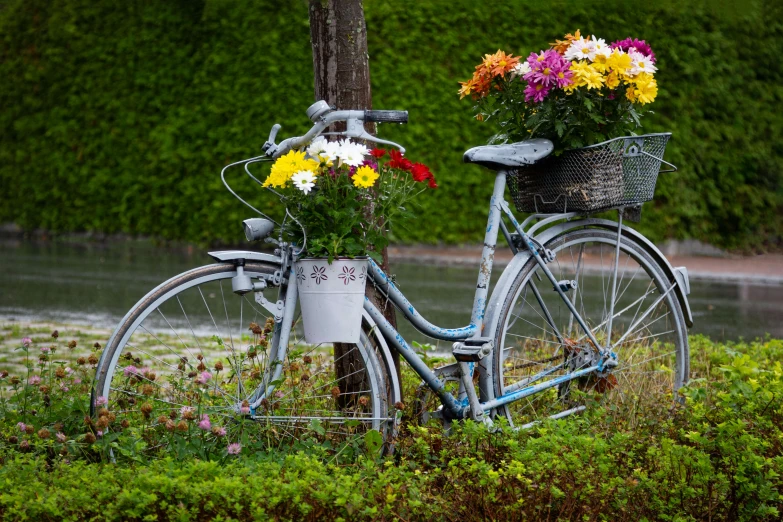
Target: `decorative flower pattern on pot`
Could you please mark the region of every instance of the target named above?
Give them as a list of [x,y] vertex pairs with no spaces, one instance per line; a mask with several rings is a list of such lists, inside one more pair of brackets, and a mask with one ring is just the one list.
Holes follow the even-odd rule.
[[359,281],[360,281],[364,282],[366,278],[367,273],[367,269],[366,264],[364,267],[363,265],[360,273],[358,276]]
[[301,283],[305,281],[306,277],[304,274],[304,268],[300,266],[296,268],[296,276],[297,280]]
[[328,276],[326,274],[326,268],[324,267],[313,266],[313,271],[311,274],[311,278],[315,279],[316,284],[319,285],[323,281],[328,280]]
[[354,275],[355,269],[347,266],[342,266],[342,272],[337,277],[343,281],[344,285],[348,285],[350,281],[356,280],[356,276]]

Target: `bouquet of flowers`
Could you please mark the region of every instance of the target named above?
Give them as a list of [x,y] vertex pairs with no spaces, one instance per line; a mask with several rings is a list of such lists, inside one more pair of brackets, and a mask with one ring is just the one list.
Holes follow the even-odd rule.
[[409,218],[413,215],[404,205],[424,190],[438,188],[430,168],[421,163],[413,163],[396,150],[370,149],[363,145],[349,140],[329,141],[319,136],[310,143],[306,150],[289,152],[275,161],[263,185],[273,189],[282,197],[293,220],[282,228],[287,238],[305,247],[309,256],[328,258],[330,262],[337,257],[353,257],[369,255],[380,261],[380,252],[388,243],[387,233],[393,221],[399,218]]
[[461,83],[460,97],[470,96],[479,103],[474,107],[478,121],[497,120],[500,130],[490,142],[519,141],[530,138],[545,138],[554,142],[556,154],[568,148],[577,148],[630,134],[641,125],[640,118],[642,114],[637,108],[651,103],[657,96],[658,87],[654,75],[657,70],[655,55],[646,41],[628,38],[608,44],[601,38],[581,36],[579,30],[551,44],[549,49],[533,52],[525,60],[499,50],[494,54],[486,55],[470,80]]

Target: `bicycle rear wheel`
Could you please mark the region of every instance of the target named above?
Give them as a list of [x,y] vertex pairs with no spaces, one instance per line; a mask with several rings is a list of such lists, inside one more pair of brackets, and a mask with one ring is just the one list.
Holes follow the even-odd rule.
[[[259,432],[258,440],[268,440],[272,445],[299,440],[304,434],[337,444],[372,429],[379,430],[385,439],[394,425],[390,417],[391,384],[387,382],[385,366],[378,357],[377,346],[365,328],[360,342],[345,349],[335,358],[333,346],[300,344],[293,331],[286,356],[280,361],[275,348],[279,330],[268,312],[254,300],[253,294],[238,295],[232,292],[231,279],[237,274],[234,265],[216,264],[195,269],[175,277],[151,292],[136,305],[117,329],[97,369],[94,405],[107,407],[118,417],[154,430],[209,429],[212,436],[236,440],[241,419],[253,419]],[[274,273],[278,266],[259,263],[246,263],[244,272],[252,278]],[[297,318],[284,318],[295,323]]]
[[[577,287],[566,293],[602,347],[607,345],[613,276],[616,269],[616,289],[610,346],[617,355],[618,366],[610,370],[581,377],[498,408],[495,413],[506,417],[515,426],[528,426],[551,416],[561,416],[581,411],[590,406],[605,406],[608,412],[634,425],[649,411],[670,404],[675,393],[687,380],[689,365],[687,330],[679,302],[663,269],[642,246],[625,237],[621,237],[619,262],[615,265],[616,233],[597,229],[583,229],[565,233],[553,239],[545,246],[556,254],[556,259],[547,265],[558,281],[577,281]],[[596,364],[595,349],[535,260],[531,259],[518,274],[502,307],[496,332],[493,366],[496,396],[561,377],[567,377],[571,372]]]

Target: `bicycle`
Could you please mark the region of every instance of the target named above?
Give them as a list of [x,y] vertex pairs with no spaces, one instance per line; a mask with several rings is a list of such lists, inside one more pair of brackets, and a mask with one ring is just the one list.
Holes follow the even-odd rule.
[[[217,262],[176,276],[149,292],[127,313],[109,340],[98,365],[93,398],[104,397],[113,408],[132,409],[141,401],[151,401],[174,419],[177,411],[195,404],[211,414],[252,419],[275,436],[299,437],[304,429],[335,441],[377,430],[390,447],[401,419],[401,388],[391,352],[395,349],[423,381],[419,402],[426,411],[419,411],[421,420],[436,418],[445,423],[468,418],[482,423],[503,418],[515,428],[529,427],[546,418],[560,418],[580,412],[591,404],[620,405],[634,413],[648,394],[674,394],[687,380],[690,366],[687,330],[693,323],[687,298],[689,286],[686,268],[674,268],[651,242],[622,222],[634,209],[617,204],[618,220],[600,219],[575,211],[535,212],[519,223],[504,198],[507,182],[520,184],[516,170],[543,161],[553,150],[550,141],[534,140],[507,145],[477,147],[467,152],[464,160],[489,167],[495,174],[481,262],[469,325],[457,328],[442,328],[424,319],[376,262],[368,260],[368,281],[419,331],[434,339],[453,342],[454,363],[431,370],[370,300],[365,301],[361,341],[349,347],[307,346],[297,342],[297,289],[291,266],[300,249],[270,235],[277,224],[237,195],[225,181],[226,170],[239,165],[260,184],[247,167],[299,148],[324,133],[404,147],[365,133],[364,122],[407,122],[407,111],[334,110],[319,101],[306,111],[314,126],[303,136],[274,143],[280,126],[274,125],[261,155],[225,166],[220,176],[231,194],[264,217],[244,221],[246,239],[275,243],[275,253],[233,250],[208,253]],[[489,293],[494,252],[501,233],[515,256]],[[620,153],[653,156],[656,176],[662,160],[644,150],[644,137],[628,137]],[[344,132],[323,132],[334,122],[345,122]],[[536,195],[534,204],[549,204]]]

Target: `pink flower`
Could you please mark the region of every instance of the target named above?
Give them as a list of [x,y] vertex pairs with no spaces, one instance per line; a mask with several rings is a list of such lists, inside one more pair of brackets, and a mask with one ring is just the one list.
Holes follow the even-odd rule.
[[32,344],[32,342],[31,338],[27,337],[24,337],[21,342],[24,347],[27,348]]
[[80,384],[82,382],[80,378],[76,377],[75,379],[74,377],[74,384]]
[[543,84],[537,83],[531,81],[524,90],[526,103],[532,101],[536,103],[542,102],[550,92],[551,88]]
[[102,430],[98,430],[96,433],[96,435],[99,439],[100,438],[103,436],[103,432]]
[[217,436],[222,437],[226,436],[226,430],[224,427],[220,427],[214,432]]
[[227,451],[228,455],[236,455],[240,453],[241,451],[241,444],[237,443],[233,443],[228,446]]
[[65,393],[67,393],[69,391],[69,387],[68,387],[61,383],[60,386],[61,391]]
[[39,376],[33,375],[35,376],[30,377],[29,381],[28,381],[30,385],[37,385],[41,382],[41,378]]
[[657,62],[655,56],[650,46],[643,40],[627,38],[624,40],[617,41],[611,44],[611,48],[614,49],[618,48],[628,53],[630,49],[633,49],[649,58],[653,63]]
[[50,352],[50,348],[47,346],[42,346],[40,349],[42,353],[46,353],[45,354]]
[[248,415],[250,412],[250,407],[248,406],[242,405],[240,408],[240,410],[241,414],[246,415]]
[[57,432],[56,435],[57,442],[64,443],[67,441],[67,437],[61,432]]
[[280,398],[281,398],[285,395],[284,394],[283,392],[278,390],[278,391],[275,392],[275,397]]
[[201,421],[199,422],[198,426],[201,430],[208,431],[211,429],[211,423],[209,418],[207,414],[203,414],[201,417]]
[[[184,418],[184,417],[192,415],[194,411],[195,411],[193,407],[185,406],[183,407],[182,407],[180,411],[180,415]],[[191,419],[194,417],[190,417]]]
[[[561,88],[571,84],[573,74],[570,70],[570,62],[553,49],[549,49],[538,54],[532,53],[528,58],[528,63],[532,69],[523,76],[523,80],[533,83],[542,85],[548,89],[556,86]],[[525,100],[529,101],[527,95]]]
[[139,370],[134,365],[130,365],[126,367],[125,367],[123,371],[125,377],[130,377],[135,375],[138,374]]
[[20,421],[17,425],[18,430],[23,433],[26,431],[27,427],[25,423],[21,422]]
[[96,400],[96,406],[103,406],[109,403],[107,397],[103,396],[99,396]]
[[65,370],[66,374],[70,375],[71,373],[72,375],[73,371],[70,367],[66,367]]
[[211,378],[212,377],[210,373],[206,371],[204,371],[196,378],[196,382],[200,384],[206,384]]

